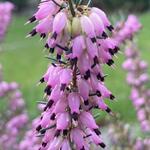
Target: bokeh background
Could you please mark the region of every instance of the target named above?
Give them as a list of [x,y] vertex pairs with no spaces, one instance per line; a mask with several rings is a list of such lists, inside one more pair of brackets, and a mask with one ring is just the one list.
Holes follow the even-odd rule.
[[[29,113],[30,117],[33,118],[37,116],[38,112],[37,105],[36,101],[42,100],[43,94],[43,86],[36,86],[36,84],[41,77],[44,71],[46,70],[49,60],[45,59],[43,49],[43,44],[38,37],[33,38],[29,39],[25,38],[28,32],[31,31],[34,25],[30,25],[24,26],[24,24],[35,10],[39,1],[40,0],[9,0],[13,2],[16,6],[12,22],[9,28],[8,33],[5,40],[1,46],[2,51],[0,57],[0,63],[3,65],[4,77],[6,81],[17,81],[21,85],[21,89],[23,93]],[[150,65],[149,53],[150,55],[150,44],[149,40],[150,30],[150,0],[97,0],[93,0],[92,5],[95,5],[105,10],[110,16],[112,22],[115,22],[125,18],[128,14],[133,13],[139,16],[139,18],[144,27],[137,37],[138,43],[142,54],[142,58],[148,61]],[[109,75],[106,79],[106,84],[113,92],[116,97],[116,101],[110,104],[113,110],[120,113],[120,117],[123,121],[128,122],[136,122],[136,115],[133,107],[129,99],[130,89],[125,81],[126,72],[121,68],[122,63],[124,60],[124,56],[119,53],[118,59],[115,60],[117,68],[114,70],[108,67],[105,67],[105,73]]]

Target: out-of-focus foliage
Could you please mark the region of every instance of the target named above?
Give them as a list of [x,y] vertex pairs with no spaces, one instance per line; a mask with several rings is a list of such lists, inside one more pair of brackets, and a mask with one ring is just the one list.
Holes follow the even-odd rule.
[[[118,10],[122,9],[126,11],[135,11],[139,12],[148,10],[150,7],[150,0],[92,0],[92,4],[94,4],[94,6],[97,6],[104,9],[111,11]],[[28,4],[30,3],[30,7],[31,9],[31,6],[33,11],[33,7],[31,5],[37,5],[39,1],[40,0],[7,0],[9,1],[13,2],[16,6],[18,12],[19,11],[24,10],[30,8],[27,6],[29,6]],[[83,3],[88,1],[90,0],[83,0]],[[6,0],[2,0],[2,1],[6,1]],[[73,0],[76,1],[78,0]]]
[[94,4],[94,5],[98,6],[102,8],[104,8],[110,11],[115,10],[122,9],[126,11],[135,11],[139,12],[148,10],[150,7],[150,0],[95,0],[95,1],[93,0]]
[[[113,11],[122,9],[126,11],[136,11],[138,12],[145,11],[150,8],[150,0],[91,0],[91,3],[95,5],[93,6],[95,6],[111,11]],[[82,0],[82,3],[86,3],[90,0]],[[76,1],[81,1],[79,0],[73,0]]]

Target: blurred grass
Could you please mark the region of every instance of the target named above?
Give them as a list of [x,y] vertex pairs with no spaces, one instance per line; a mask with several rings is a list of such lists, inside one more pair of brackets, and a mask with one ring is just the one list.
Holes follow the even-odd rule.
[[[40,39],[36,37],[29,39],[24,38],[28,32],[32,30],[33,25],[23,26],[27,19],[26,17],[14,17],[13,21],[9,29],[6,39],[2,45],[3,52],[0,55],[0,63],[2,63],[4,72],[4,76],[5,80],[10,81],[17,81],[21,85],[21,89],[23,93],[24,97],[26,101],[28,110],[31,117],[32,118],[36,116],[38,111],[36,107],[37,105],[36,101],[42,99],[42,95],[43,87],[36,87],[36,83],[40,78],[47,67],[48,61],[44,58],[44,54],[42,51],[43,47],[43,43],[38,40]],[[110,75],[106,79],[106,83],[109,88],[116,96],[116,100],[110,104],[114,112],[119,112],[121,116],[120,116],[122,120],[127,121],[135,121],[136,119],[135,112],[130,100],[129,101],[130,89],[125,81],[126,72],[121,69],[121,65],[124,59],[123,55],[119,54],[116,60],[116,64],[117,68],[113,71],[111,68],[105,67],[105,73]],[[140,19],[144,27],[139,36],[139,48],[141,49],[142,57],[150,63],[149,55],[150,47],[149,37],[150,31],[149,29],[150,25],[150,13],[146,13],[142,15],[141,14]]]

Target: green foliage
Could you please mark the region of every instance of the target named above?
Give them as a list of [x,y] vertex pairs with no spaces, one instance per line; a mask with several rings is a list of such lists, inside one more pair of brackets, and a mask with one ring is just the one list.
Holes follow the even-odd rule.
[[[130,11],[132,10],[133,11],[142,11],[146,10],[150,8],[150,0],[91,0],[92,1],[92,3],[97,4],[95,5],[106,9],[110,11],[111,10],[122,9]],[[82,1],[82,3],[88,3],[86,2],[91,1],[89,0],[74,0],[74,2],[79,2],[79,1],[81,2]]]
[[95,1],[93,0],[94,4],[95,2],[97,6],[102,7],[106,9],[111,10],[122,9],[130,11],[144,11],[150,8],[150,0],[97,0]]
[[[144,11],[150,8],[150,0],[92,0],[92,3],[96,6],[100,7],[104,9],[106,9],[110,11],[118,10],[119,9],[123,9],[127,11],[136,11],[141,12],[139,11]],[[30,2],[31,4],[31,0],[7,0],[9,1],[13,2],[16,6],[17,10],[20,11],[28,8],[28,3]],[[37,5],[39,1],[40,0],[36,0],[32,1],[33,3],[33,4]],[[86,3],[90,0],[82,0],[82,3]],[[77,2],[81,0],[79,0],[74,0],[74,2]],[[6,1],[6,0],[2,0],[2,1]]]

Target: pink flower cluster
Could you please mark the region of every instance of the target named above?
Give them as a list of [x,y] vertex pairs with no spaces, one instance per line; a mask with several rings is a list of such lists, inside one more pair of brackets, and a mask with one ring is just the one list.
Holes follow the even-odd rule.
[[23,130],[23,128],[27,122],[28,121],[28,117],[26,113],[24,113],[20,115],[17,115],[13,117],[7,122],[5,126],[6,128],[2,130],[6,131],[0,136],[1,140],[0,138],[0,144],[1,148],[8,150],[18,150],[18,146],[19,142],[18,144],[19,137],[21,133],[21,130]]
[[143,140],[139,138],[138,140],[137,138],[135,145],[134,146],[134,150],[149,150],[150,148],[150,138],[147,138]]
[[1,149],[12,150],[18,150],[18,143],[19,137],[21,133],[20,130],[24,128],[28,120],[28,116],[25,110],[25,104],[20,91],[19,88],[18,84],[16,82],[8,83],[2,80],[2,74],[0,71],[1,76],[0,77],[0,102],[4,105],[1,101],[5,101],[5,111],[3,112],[1,112],[0,121],[0,147]]
[[[130,15],[125,23],[119,23],[115,33],[114,33],[113,37],[121,44],[127,42],[127,47],[125,50],[126,61],[123,64],[123,68],[128,71],[127,77],[127,81],[128,83],[132,88],[130,97],[137,112],[137,119],[139,120],[142,130],[143,131],[147,133],[150,132],[150,117],[149,119],[150,113],[149,109],[150,107],[150,101],[149,103],[150,97],[150,90],[148,87],[147,89],[147,84],[149,81],[149,77],[147,72],[148,66],[147,62],[143,60],[141,60],[139,51],[136,46],[133,39],[136,33],[140,30],[142,26],[139,21],[137,17],[133,15]],[[123,138],[127,138],[126,142],[129,143],[129,149],[140,150],[146,150],[150,149],[150,146],[149,139],[146,138],[142,140],[143,139],[139,139],[135,140],[127,137],[130,137],[124,134],[125,129],[122,125],[121,129],[121,133],[118,128],[114,129],[113,133],[117,133],[117,129],[119,131],[117,135],[121,135],[125,137]],[[112,140],[114,140],[116,136],[111,134],[112,136]],[[120,143],[115,142],[119,145]],[[119,139],[121,139],[120,136]],[[134,142],[131,141],[136,141]]]
[[129,39],[129,40],[133,38],[136,32],[137,33],[142,27],[142,26],[138,19],[135,15],[129,15],[126,21],[124,22],[119,22],[117,26],[116,27],[114,34],[114,36],[113,34],[115,40],[119,42],[118,43],[122,44],[122,43],[126,42],[127,39]]
[[46,100],[40,102],[45,107],[41,115],[40,120],[37,124],[36,129],[40,134],[40,136],[43,136],[40,150],[69,150],[73,149],[80,150],[89,150],[94,145],[104,148],[106,147],[101,138],[99,128],[93,116],[92,111],[95,108],[105,111],[110,114],[112,114],[111,110],[107,105],[104,100],[107,99],[113,100],[115,97],[106,87],[104,83],[105,76],[102,70],[102,65],[106,64],[109,66],[113,66],[113,57],[119,50],[117,43],[113,39],[107,36],[112,32],[113,28],[106,15],[102,10],[95,7],[90,7],[86,5],[80,5],[70,0],[42,0],[38,7],[37,11],[27,23],[38,22],[35,28],[29,33],[28,37],[38,34],[43,38],[47,38],[45,46],[49,51],[50,53],[54,53],[53,57],[48,56],[49,59],[53,60],[52,64],[48,68],[48,69],[39,82],[47,84],[44,91]]
[[120,23],[117,28],[115,33],[113,36],[120,44],[125,43],[128,39],[128,46],[125,51],[126,59],[126,60],[123,64],[123,68],[128,71],[127,80],[128,84],[132,87],[131,94],[131,98],[133,102],[133,104],[137,112],[137,117],[141,124],[142,130],[148,132],[146,131],[150,131],[150,125],[149,114],[150,114],[149,110],[150,106],[149,101],[150,97],[149,96],[149,89],[147,89],[146,84],[149,80],[149,77],[147,73],[147,68],[148,66],[146,62],[140,59],[140,55],[138,50],[136,47],[135,43],[132,41],[130,41],[134,36],[141,28],[142,26],[139,21],[137,17],[133,15],[129,15],[129,16],[126,22],[124,23]]
[[4,39],[6,32],[11,20],[12,14],[12,10],[14,9],[14,5],[10,2],[0,2],[0,42]]
[[148,137],[143,139],[135,137],[136,136],[135,133],[135,128],[129,125],[130,124],[125,124],[122,122],[118,121],[114,123],[112,123],[110,124],[109,129],[109,133],[108,135],[110,139],[110,144],[111,150],[123,150],[121,149],[130,150],[149,150],[150,148],[150,138]]
[[118,120],[119,121],[117,121],[110,123],[108,133],[109,139],[111,150],[124,150],[122,149],[129,150],[134,150],[135,141],[133,135],[133,128],[132,130],[129,124],[125,124],[125,123]]
[[127,80],[128,84],[132,87],[131,93],[131,97],[130,97],[137,112],[137,117],[140,122],[142,130],[146,132],[150,132],[150,117],[149,119],[150,111],[150,101],[149,103],[150,97],[150,89],[146,87],[148,86],[146,84],[150,81],[149,78],[147,71],[148,64],[144,61],[140,59],[140,55],[137,49],[136,48],[134,43],[126,49],[125,53],[127,58],[123,65],[123,68],[128,71]]
[[36,137],[36,133],[35,130],[37,123],[38,121],[39,123],[39,118],[36,118],[38,119],[34,119],[32,122],[32,125],[28,125],[30,128],[30,130],[26,131],[24,134],[24,135],[19,144],[19,150],[30,150],[30,149],[34,150],[38,150],[40,146],[40,138]]

